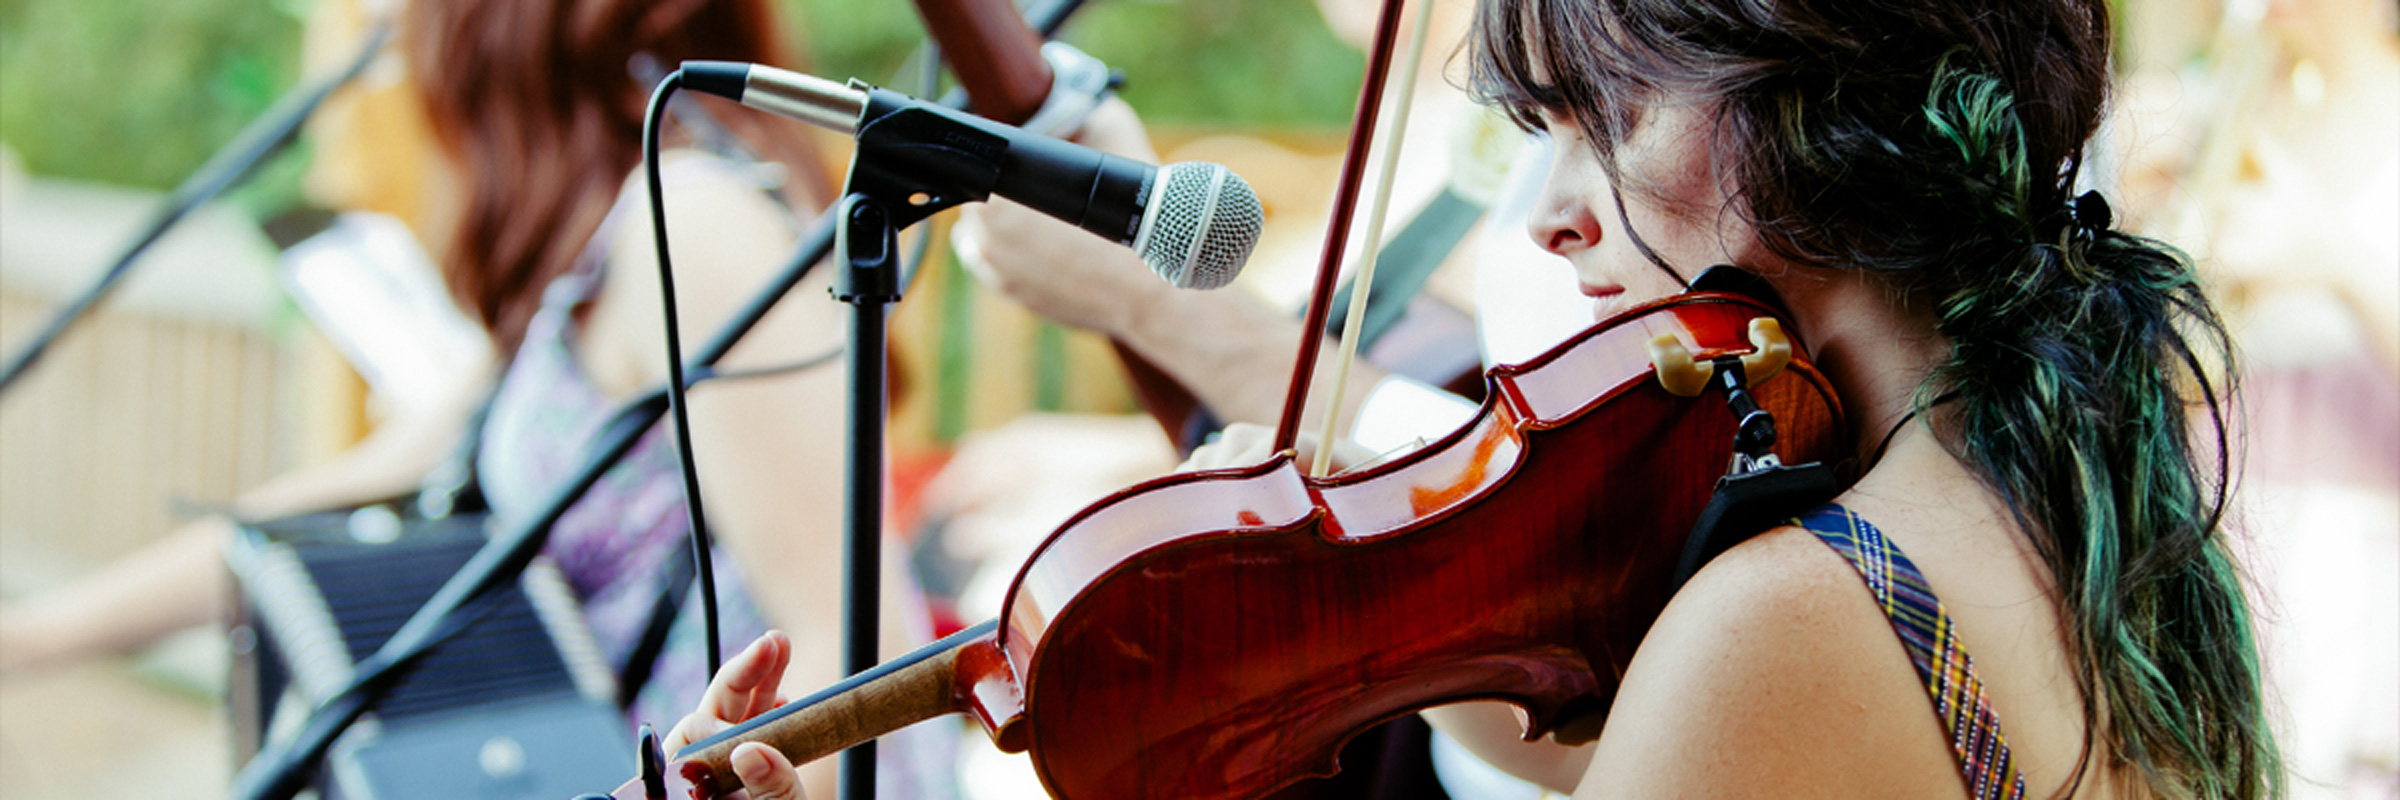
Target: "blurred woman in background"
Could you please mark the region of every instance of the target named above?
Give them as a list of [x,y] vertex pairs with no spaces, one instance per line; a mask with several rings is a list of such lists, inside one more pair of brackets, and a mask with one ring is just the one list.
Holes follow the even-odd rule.
[[[530,513],[579,464],[584,446],[622,399],[666,381],[661,296],[641,164],[641,126],[657,74],[688,58],[790,64],[775,38],[781,27],[765,0],[550,0],[498,3],[469,0],[415,0],[400,7],[398,45],[440,155],[421,176],[425,213],[417,225],[456,303],[489,334],[502,368],[467,365],[458,401],[385,427],[339,459],[274,480],[241,499],[236,513],[253,520],[405,494],[470,437],[480,486],[501,526]],[[774,626],[797,643],[788,685],[798,695],[839,679],[842,461],[844,382],[838,369],[809,369],[705,385],[691,393],[693,449],[722,559],[716,574],[724,641],[736,647]],[[662,162],[682,324],[687,337],[715,328],[779,271],[795,248],[798,218],[816,212],[830,191],[817,153],[793,126],[733,110],[721,118],[726,136],[706,136],[715,125],[670,127]],[[633,653],[690,531],[671,433],[654,428],[554,526],[545,550],[575,589],[604,656],[617,665]],[[221,518],[194,525],[70,587],[8,608],[0,621],[0,666],[9,669],[117,650],[208,620],[230,590],[217,555],[230,530]],[[843,307],[826,299],[827,273],[806,280],[725,358],[726,370],[799,364],[843,346]],[[686,594],[654,664],[623,666],[649,675],[627,712],[631,720],[668,723],[692,706],[707,678],[696,585]],[[933,732],[881,749],[884,795],[939,798],[951,794],[950,737]],[[886,645],[896,654],[928,638],[927,620],[905,575],[887,575]],[[822,793],[833,788],[830,764],[803,777]],[[479,399],[489,396],[479,431],[467,432]]]

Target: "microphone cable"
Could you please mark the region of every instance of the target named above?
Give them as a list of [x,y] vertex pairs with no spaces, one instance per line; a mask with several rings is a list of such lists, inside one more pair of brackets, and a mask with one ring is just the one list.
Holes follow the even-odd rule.
[[[718,603],[713,568],[713,539],[708,531],[695,457],[690,442],[686,388],[704,380],[764,377],[795,372],[832,362],[846,352],[846,344],[790,364],[747,371],[720,373],[708,368],[687,379],[681,352],[679,324],[664,205],[663,177],[659,154],[664,119],[668,117],[673,95],[682,88],[683,72],[679,69],[659,80],[646,109],[642,135],[644,168],[659,274],[669,377],[665,389],[677,450],[679,471],[687,499],[690,540],[701,597],[708,681],[712,681],[721,667],[722,653]],[[913,250],[902,262],[900,278],[902,287],[910,286],[930,254],[935,239],[931,225],[918,234]],[[928,94],[937,86],[941,60],[939,48],[929,44],[920,50],[921,82]]]
[[659,276],[669,379],[667,384],[668,410],[672,423],[680,473],[685,491],[696,576],[699,583],[705,633],[707,674],[712,682],[721,666],[719,623],[710,536],[706,528],[702,494],[690,440],[682,352],[664,205],[663,179],[659,156],[660,128],[666,105],[684,81],[680,68],[657,84],[647,108],[643,128],[643,157]]

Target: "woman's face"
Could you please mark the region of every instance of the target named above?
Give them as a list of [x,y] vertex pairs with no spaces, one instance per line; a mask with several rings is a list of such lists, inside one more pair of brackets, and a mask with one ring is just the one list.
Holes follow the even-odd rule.
[[1616,147],[1624,185],[1614,183],[1598,152],[1571,118],[1545,113],[1546,126],[1557,145],[1548,178],[1528,217],[1528,230],[1537,245],[1571,262],[1583,293],[1594,299],[1594,319],[1603,319],[1629,307],[1681,291],[1680,283],[1637,250],[1626,224],[1685,281],[1716,264],[1754,265],[1763,253],[1747,225],[1727,205],[1730,189],[1709,164],[1707,115],[1689,105],[1669,103],[1646,109],[1632,136]]

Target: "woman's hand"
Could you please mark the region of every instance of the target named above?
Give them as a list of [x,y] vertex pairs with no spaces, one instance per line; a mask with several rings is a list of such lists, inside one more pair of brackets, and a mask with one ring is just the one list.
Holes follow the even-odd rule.
[[[1071,326],[1120,337],[1134,324],[1139,309],[1170,290],[1132,250],[1017,204],[996,198],[987,203],[965,205],[950,233],[962,265],[980,281],[1044,317]],[[1139,119],[1123,101],[1112,97],[1096,107],[1074,140],[1102,151],[1153,164],[1157,160]]]
[[[1177,472],[1248,467],[1265,462],[1275,454],[1272,450],[1274,429],[1266,426],[1237,422],[1229,425],[1206,444],[1194,450],[1183,464],[1177,467]],[[1336,442],[1331,467],[1336,473],[1374,460],[1377,456],[1344,438]],[[1295,460],[1305,468],[1312,464],[1318,441],[1314,434],[1299,433],[1294,444]]]
[[[696,711],[679,722],[664,739],[663,750],[671,755],[695,740],[699,740],[781,705],[786,700],[776,691],[792,652],[791,641],[782,632],[770,630],[723,666],[705,692]],[[746,788],[726,800],[804,800],[795,768],[781,753],[761,743],[751,742],[737,747],[729,757],[731,767]]]

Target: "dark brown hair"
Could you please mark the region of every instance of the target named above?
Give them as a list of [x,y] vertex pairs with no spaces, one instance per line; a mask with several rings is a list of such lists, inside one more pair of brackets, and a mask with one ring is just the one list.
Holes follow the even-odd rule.
[[[411,0],[403,5],[403,41],[435,132],[458,169],[467,194],[442,269],[455,299],[484,324],[503,354],[513,353],[549,279],[567,270],[595,232],[629,172],[640,162],[640,135],[651,85],[634,77],[631,64],[644,54],[666,71],[691,58],[790,65],[777,40],[778,24],[766,0]],[[786,198],[805,207],[823,197],[823,178],[814,154],[791,125],[761,120],[737,108],[718,117],[765,156],[790,166]]]
[[[2098,128],[2109,83],[2110,26],[2103,0],[1484,0],[1471,67],[1477,92],[1532,128],[1548,116],[1572,120],[1616,177],[1616,148],[1657,102],[1689,102],[1713,114],[1709,160],[1738,189],[1725,210],[1747,220],[1773,254],[1811,268],[1867,270],[1885,276],[1903,301],[1933,310],[1952,351],[1917,390],[1917,411],[1954,397],[1940,412],[1944,442],[2003,500],[2048,567],[2067,621],[2090,745],[2101,745],[2105,763],[2130,765],[2151,791],[2166,797],[2253,797],[2278,793],[2282,769],[2264,719],[2258,660],[2238,574],[2220,534],[2227,479],[2222,377],[2233,374],[2226,332],[2181,253],[2111,229],[2098,202],[2067,211],[2085,143]],[[2194,442],[2193,410],[2214,421],[2215,447]]]

